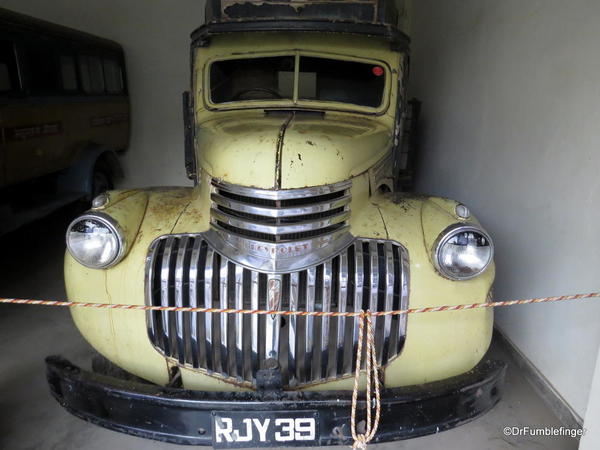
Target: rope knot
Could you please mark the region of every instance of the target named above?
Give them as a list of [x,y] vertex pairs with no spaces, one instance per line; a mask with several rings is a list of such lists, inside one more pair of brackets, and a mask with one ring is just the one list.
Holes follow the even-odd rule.
[[[372,314],[370,310],[366,311],[362,310],[358,317],[359,323],[359,331],[356,358],[356,366],[354,380],[354,385],[352,399],[351,424],[351,431],[354,442],[352,448],[357,449],[366,449],[368,444],[374,437],[379,426],[381,407],[380,394],[379,371],[376,354],[375,339],[372,321]],[[367,415],[364,433],[358,434],[356,426],[356,417],[360,377],[362,361],[362,351],[365,325],[366,327],[366,353],[365,357],[366,379],[366,395]],[[375,408],[375,415],[372,421],[372,413],[373,405]],[[372,393],[373,389],[375,395],[374,402],[372,402]]]

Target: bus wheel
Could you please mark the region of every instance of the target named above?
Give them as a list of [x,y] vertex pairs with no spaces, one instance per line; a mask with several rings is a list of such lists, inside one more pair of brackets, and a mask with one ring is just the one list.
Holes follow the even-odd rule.
[[94,170],[92,184],[92,199],[100,194],[105,192],[114,188],[114,186],[112,178],[108,171],[103,167],[97,165]]

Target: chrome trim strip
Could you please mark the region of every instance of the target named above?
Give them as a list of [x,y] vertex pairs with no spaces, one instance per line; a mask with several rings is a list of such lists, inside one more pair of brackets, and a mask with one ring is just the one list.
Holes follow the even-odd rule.
[[[170,276],[170,263],[172,256],[172,251],[175,240],[173,237],[169,237],[166,242],[163,259],[161,269],[161,306],[174,306],[170,304],[169,280]],[[163,348],[168,356],[172,356],[170,317],[170,312],[166,311],[162,311],[161,314],[162,318],[163,336]]]
[[210,212],[212,221],[218,221],[224,223],[233,227],[249,231],[277,236],[285,234],[292,234],[318,230],[324,228],[346,221],[350,216],[350,211],[345,211],[331,217],[314,220],[304,221],[286,225],[269,225],[262,223],[232,216],[225,213],[213,207]]
[[[305,333],[304,368],[303,372],[304,376],[302,381],[306,382],[314,377],[313,350],[314,322],[314,317],[310,316],[305,316]],[[306,305],[306,311],[315,311],[316,273],[316,267],[307,268]]]
[[[146,259],[145,282],[145,295],[146,301],[154,297],[153,289],[156,260],[158,249],[160,245],[160,241],[156,241],[156,245],[151,245]],[[156,320],[154,319],[155,313],[148,313],[146,319],[148,334],[152,343],[158,347],[160,338]]]
[[[354,307],[354,311],[358,311],[362,310],[364,278],[364,267],[362,245],[362,241],[358,241],[354,244],[355,262],[355,278]],[[355,316],[353,327],[353,340],[352,353],[356,355],[358,345],[359,325],[360,318]],[[352,363],[352,371],[356,371],[356,358],[353,358]]]
[[[213,285],[215,254],[214,250],[208,247],[207,251],[204,281],[205,281],[204,294],[204,306],[207,308],[213,308]],[[205,344],[206,348],[207,369],[209,373],[215,371],[215,362],[213,350],[213,346],[215,329],[212,325],[213,319],[213,313],[204,313],[205,319],[206,340]]]
[[[385,300],[385,310],[389,311],[393,310],[394,290],[395,275],[394,270],[394,250],[391,242],[387,241],[384,245],[384,253],[386,260]],[[390,344],[392,317],[390,316],[385,316],[383,330],[383,345],[378,360],[379,364],[383,365],[387,363],[391,353]]]
[[[243,355],[244,323],[244,316],[240,314],[234,316],[235,324],[236,342],[235,359],[235,375],[240,381],[244,379],[244,359]],[[235,309],[243,309],[243,284],[244,268],[236,264],[235,269]]]
[[211,200],[217,205],[236,211],[259,216],[263,216],[266,218],[278,218],[299,216],[325,212],[347,206],[351,201],[351,195],[346,195],[338,199],[302,206],[273,208],[275,207],[260,206],[231,199],[224,197],[215,192],[211,193]]
[[[297,322],[298,320],[296,316],[291,316],[287,319],[289,320],[288,351],[288,370],[290,379],[290,383],[298,379],[296,363],[297,354],[296,350],[297,344]],[[296,310],[299,306],[299,272],[294,272],[290,274],[290,289],[289,306],[290,310]]]
[[[337,322],[337,340],[336,345],[335,372],[338,376],[351,371],[351,365],[352,355],[348,352],[344,353],[345,343],[345,337],[346,317],[338,317]],[[348,273],[348,257],[347,252],[343,252],[340,256],[339,270],[338,305],[338,312],[346,312],[347,308],[346,309],[348,298],[348,284],[349,280]]]
[[[252,379],[255,384],[257,370],[259,365],[259,338],[258,321],[259,317],[256,315],[251,315],[251,328],[252,332],[251,336],[252,340],[251,345],[251,357]],[[251,274],[251,309],[255,310],[259,309],[259,273],[254,270]]]
[[231,184],[217,179],[212,179],[212,185],[216,188],[235,194],[248,197],[255,197],[273,200],[281,200],[303,198],[319,196],[341,191],[351,188],[352,181],[348,180],[334,184],[295,189],[285,189],[269,190]]
[[[330,321],[330,317],[321,317],[321,356],[321,378],[328,378],[329,360],[329,343]],[[331,311],[332,283],[332,261],[331,259],[323,263],[323,281],[321,305],[321,311]]]
[[[400,288],[401,292],[400,309],[409,309],[410,283],[410,268],[408,251],[402,246],[400,246],[400,261],[401,268],[400,272],[401,282]],[[407,331],[407,315],[406,314],[399,316],[398,335],[399,339],[397,344],[396,353],[399,354],[403,347],[405,338]]]
[[[219,363],[218,367],[220,372],[227,375],[229,374],[228,359],[228,314],[219,314],[220,348],[217,359]],[[219,307],[222,309],[228,309],[228,260],[224,257],[220,255],[219,282]]]
[[[190,261],[189,290],[189,305],[194,308],[198,306],[198,300],[199,296],[198,287],[198,269],[200,258],[200,252],[203,240],[195,238]],[[199,346],[198,313],[191,313],[187,315],[190,321],[190,333],[192,357],[192,365],[195,367],[200,365],[199,352]],[[206,339],[205,334],[203,339]]]
[[[374,311],[378,311],[379,287],[379,262],[378,241],[369,241],[370,270],[368,271],[369,279],[369,310]],[[375,343],[378,348],[380,348],[382,334],[377,325],[381,322],[378,317],[372,317],[371,320],[372,321],[375,338]],[[378,360],[381,353],[378,351]]]
[[[186,253],[188,242],[190,238],[186,236],[181,239],[178,250],[175,268],[175,281],[174,285],[175,295],[175,306],[180,307],[184,307],[184,294],[183,290],[184,282],[184,260]],[[183,326],[184,317],[183,312],[176,312],[175,317],[176,324],[177,354],[179,363],[184,365],[185,361],[184,324]]]

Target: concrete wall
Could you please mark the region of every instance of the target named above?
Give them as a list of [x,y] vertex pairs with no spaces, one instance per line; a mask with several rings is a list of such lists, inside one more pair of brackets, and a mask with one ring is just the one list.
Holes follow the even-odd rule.
[[[580,0],[566,2],[561,0],[421,0],[414,2],[411,94],[423,100],[423,135],[418,182],[419,190],[459,199],[472,208],[495,238],[497,253],[496,299],[508,299],[592,291],[599,289],[600,245],[600,94],[598,46],[600,39],[600,2]],[[582,302],[515,307],[497,311],[497,325],[538,368],[578,414],[584,417],[600,339],[600,300]]]
[[200,0],[124,0],[87,0],[83,1],[63,0],[0,0],[0,7],[20,12],[117,41],[123,46],[126,54],[132,109],[132,132],[130,149],[124,158],[126,177],[122,185],[129,187],[157,185],[187,185],[183,159],[183,135],[181,93],[189,87],[189,34],[204,21],[204,1]]

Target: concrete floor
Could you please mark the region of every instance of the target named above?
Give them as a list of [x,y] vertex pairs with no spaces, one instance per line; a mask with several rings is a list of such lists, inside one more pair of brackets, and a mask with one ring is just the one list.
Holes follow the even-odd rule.
[[[146,449],[173,449],[181,447],[146,440],[109,431],[87,423],[66,413],[51,397],[45,383],[44,357],[50,354],[60,354],[88,369],[91,349],[72,324],[68,311],[60,308],[0,305],[0,354],[4,357],[0,367],[0,449],[68,449],[104,450],[110,448],[123,450]],[[502,430],[506,426],[562,426],[524,379],[501,344],[493,343],[492,356],[509,362],[505,397],[491,412],[464,426],[435,435],[394,443],[370,446],[374,449],[439,450],[458,449],[577,449],[578,441],[565,437],[505,437]],[[65,299],[62,275],[62,265],[64,230],[75,212],[70,208],[12,234],[0,239],[0,244],[4,258],[0,262],[0,297]]]

